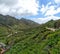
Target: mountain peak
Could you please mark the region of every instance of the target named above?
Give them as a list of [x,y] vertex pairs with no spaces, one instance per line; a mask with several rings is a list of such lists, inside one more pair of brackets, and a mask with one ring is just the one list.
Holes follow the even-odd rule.
[[22,18],[20,20],[15,18],[16,17],[14,17],[7,15],[6,16],[0,15],[0,24],[8,25],[17,29],[19,26],[20,30],[22,27],[22,29],[25,28],[30,28],[38,26],[39,24],[35,22],[28,19]]

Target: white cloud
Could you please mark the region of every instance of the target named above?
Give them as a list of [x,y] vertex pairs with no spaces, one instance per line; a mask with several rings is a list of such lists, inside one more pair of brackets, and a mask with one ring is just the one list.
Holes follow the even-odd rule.
[[[14,16],[19,16],[32,15],[37,15],[39,10],[39,4],[38,0],[0,0],[0,14]],[[44,23],[52,19],[56,20],[59,19],[60,19],[60,17],[55,17],[54,14],[60,13],[60,7],[58,7],[55,5],[53,4],[52,6],[52,2],[49,2],[46,6],[44,5],[43,4],[40,10],[40,11],[42,14],[43,15],[47,17],[41,18],[36,18],[30,19],[41,24],[42,23]],[[60,0],[54,0],[56,4],[60,4]]]
[[56,14],[56,11],[54,6],[50,6],[47,11],[46,10],[45,16],[53,15]]
[[57,7],[57,5],[52,5],[52,2],[49,2],[46,6],[42,5],[42,9],[41,7],[40,12],[45,16],[53,16],[58,13],[60,13],[60,7]]
[[53,4],[53,2],[49,2],[46,6],[44,5],[43,4],[40,10],[40,11],[42,14],[42,15],[46,16],[43,18],[39,18],[35,19],[37,18],[31,19],[34,21],[40,23],[40,24],[45,23],[50,20],[52,20],[50,19],[56,20],[60,19],[60,17],[54,16],[56,14],[60,13],[60,6],[57,6],[60,4],[60,0],[54,0],[57,5]]
[[49,17],[41,18],[36,18],[30,19],[36,22],[41,24],[44,23],[45,23],[51,20],[51,19],[56,20],[60,19],[60,17],[52,16],[47,16]]
[[4,6],[5,5],[0,5],[0,14],[4,14],[2,15],[7,14],[8,14],[9,10],[9,8]]
[[55,3],[59,4],[60,2],[60,0],[54,0],[55,2]]
[[43,4],[42,7],[40,10],[42,13],[43,15],[47,9]]
[[15,0],[11,1],[13,0],[0,0],[0,4],[5,4],[6,6],[10,6],[14,5],[19,1]]
[[42,8],[40,10],[43,15],[49,8],[49,5],[51,5],[51,2],[49,2],[46,6],[42,5]]
[[14,1],[10,0],[0,0],[0,14],[7,15],[15,16],[16,14],[16,16],[27,15],[37,15],[39,10],[39,5],[37,0],[12,0]]
[[49,15],[53,16],[55,14],[60,13],[60,8],[59,6],[56,10],[55,7],[56,6],[50,6],[48,10],[46,11],[45,16],[49,16]]

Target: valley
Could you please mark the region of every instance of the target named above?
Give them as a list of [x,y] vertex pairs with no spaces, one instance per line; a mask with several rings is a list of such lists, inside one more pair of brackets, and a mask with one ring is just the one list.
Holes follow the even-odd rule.
[[[10,16],[6,16],[0,15],[0,53],[3,54],[60,54],[60,27],[59,29],[60,25],[60,20],[54,20],[56,21],[52,20],[51,20],[44,24],[39,24],[30,20],[24,19],[19,20],[15,18]],[[6,19],[8,20],[5,20]]]

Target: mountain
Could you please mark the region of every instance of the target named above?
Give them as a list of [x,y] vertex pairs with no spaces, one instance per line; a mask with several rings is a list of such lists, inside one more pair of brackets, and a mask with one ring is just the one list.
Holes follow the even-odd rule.
[[39,26],[39,24],[30,20],[22,18],[21,19],[17,19],[14,17],[7,15],[5,16],[0,14],[0,37],[3,37],[1,38],[0,38],[0,42],[3,41],[1,42],[6,42],[2,40],[6,37],[4,36],[8,36],[8,35],[16,32],[19,31],[26,29],[33,28]]
[[26,18],[21,18],[20,21],[21,23],[25,23],[26,25],[27,26],[32,28],[35,27],[39,26],[39,24],[31,20],[25,19]]
[[53,28],[59,28],[60,26],[60,19],[58,20],[51,20],[46,23],[45,22],[45,26]]
[[32,28],[38,26],[39,24],[30,20],[24,19],[25,18],[20,19],[20,20],[13,17],[6,15],[8,16],[4,16],[0,14],[0,24],[10,27],[14,29],[21,29]]
[[[0,15],[0,54],[60,54],[60,28],[59,30],[60,26],[60,20],[51,20],[44,24],[39,25],[39,24],[27,19],[21,18],[22,19],[17,19],[13,17],[9,16],[6,16]],[[55,29],[54,31],[52,30]]]

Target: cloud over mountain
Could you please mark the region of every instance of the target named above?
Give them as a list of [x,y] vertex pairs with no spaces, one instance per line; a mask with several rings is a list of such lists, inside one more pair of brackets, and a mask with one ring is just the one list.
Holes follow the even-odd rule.
[[[51,19],[60,19],[59,18],[60,13],[59,15],[60,11],[60,0],[0,0],[0,14],[13,16],[18,18],[19,17],[24,17],[22,16],[29,18],[27,19],[31,18],[29,19],[34,18],[31,20],[38,22],[38,23],[42,23],[46,22]],[[53,18],[53,17],[54,17],[55,18]],[[41,18],[41,19],[40,20],[40,18]]]
[[[51,0],[51,1],[46,4],[47,5],[42,4],[40,10],[41,14],[45,17],[36,18],[38,19],[34,18],[33,20],[41,24],[42,23],[44,23],[52,19],[55,20],[60,19],[58,12],[59,14],[60,12],[60,0]],[[57,15],[57,16],[56,17],[56,15]]]

